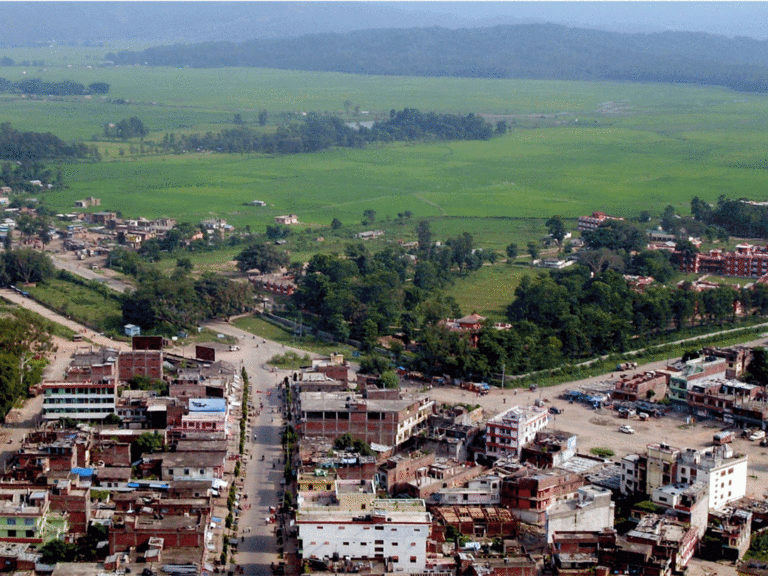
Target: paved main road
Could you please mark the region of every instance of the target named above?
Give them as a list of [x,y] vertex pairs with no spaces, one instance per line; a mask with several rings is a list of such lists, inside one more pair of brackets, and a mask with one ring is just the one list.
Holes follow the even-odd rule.
[[250,508],[242,511],[239,526],[240,535],[243,539],[235,556],[235,563],[243,569],[244,574],[266,576],[270,574],[270,564],[278,562],[275,524],[266,524],[270,507],[279,505],[278,498],[283,477],[284,462],[282,458],[280,436],[282,429],[282,405],[277,385],[291,371],[274,371],[265,363],[273,356],[291,350],[301,354],[306,352],[294,349],[256,337],[227,323],[217,322],[205,325],[214,331],[238,338],[239,352],[225,353],[224,359],[245,368],[250,380],[250,401],[254,405],[246,448],[249,452],[243,491],[247,499],[241,498],[241,503],[250,504]]

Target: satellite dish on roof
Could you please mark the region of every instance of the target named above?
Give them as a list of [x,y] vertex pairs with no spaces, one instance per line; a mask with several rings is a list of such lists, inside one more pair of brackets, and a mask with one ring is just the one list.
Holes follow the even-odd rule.
[[171,340],[175,342],[179,339],[178,338],[177,336],[172,336]]

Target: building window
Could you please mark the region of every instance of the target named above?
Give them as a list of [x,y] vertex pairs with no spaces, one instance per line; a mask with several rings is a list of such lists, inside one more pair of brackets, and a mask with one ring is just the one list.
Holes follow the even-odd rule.
[[7,518],[7,525],[10,525],[15,526],[16,524],[16,519],[14,518]]
[[35,519],[33,518],[25,518],[24,523],[27,526],[34,526],[35,524]]
[[410,558],[410,562],[412,563],[416,563],[417,561],[417,557],[415,556],[411,556]]

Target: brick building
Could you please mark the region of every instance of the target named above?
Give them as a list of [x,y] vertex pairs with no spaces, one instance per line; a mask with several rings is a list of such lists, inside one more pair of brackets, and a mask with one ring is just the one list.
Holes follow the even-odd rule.
[[739,378],[743,375],[752,359],[753,353],[751,348],[743,346],[734,346],[729,348],[709,347],[703,347],[701,351],[703,356],[715,358],[722,358],[726,360],[726,366],[725,377],[731,379]]
[[530,470],[525,470],[515,475],[506,477],[502,480],[501,491],[501,504],[511,510],[514,515],[524,522],[541,526],[545,525],[547,509],[558,500],[567,497],[574,497],[577,491],[585,482],[581,475],[562,471],[543,472]]
[[757,278],[768,274],[768,247],[760,247],[747,244],[739,244],[733,252],[725,252],[721,250],[712,250],[708,253],[695,253],[691,254],[675,252],[679,256],[680,270],[684,272],[706,273],[724,276],[751,277]]
[[632,402],[640,400],[647,400],[652,399],[656,401],[662,400],[666,397],[669,378],[669,374],[660,372],[651,371],[640,374],[625,375],[624,373],[615,383],[615,388],[613,392],[613,399],[620,401],[628,401]]
[[[110,554],[127,551],[131,548],[146,547],[149,543],[150,538],[163,538],[163,549],[174,548],[183,548],[198,549],[205,545],[208,524],[204,515],[190,516],[168,516],[158,519],[148,515],[133,515],[124,517],[116,515],[110,527],[109,534],[109,548]],[[192,558],[197,555],[191,554]]]
[[155,380],[161,380],[163,375],[163,352],[160,350],[132,350],[134,351],[121,352],[118,357],[118,367],[119,379],[124,382],[129,380],[135,376],[140,375]]
[[303,437],[323,436],[334,438],[348,433],[354,438],[370,443],[375,443],[391,447],[400,445],[426,426],[427,417],[433,412],[435,402],[426,397],[420,397],[389,399],[373,399],[350,393],[302,392],[298,396],[300,419],[297,426]]
[[428,466],[434,464],[436,458],[434,453],[429,453],[411,452],[413,453],[399,454],[395,455],[387,459],[379,466],[378,477],[378,485],[385,489],[389,494],[395,494],[405,490],[408,482],[416,478],[417,471],[421,469],[426,470]]
[[582,216],[578,218],[578,230],[581,232],[590,231],[598,228],[603,223],[609,220],[614,220],[623,221],[624,219],[619,217],[609,216],[600,211],[594,211],[591,216]]

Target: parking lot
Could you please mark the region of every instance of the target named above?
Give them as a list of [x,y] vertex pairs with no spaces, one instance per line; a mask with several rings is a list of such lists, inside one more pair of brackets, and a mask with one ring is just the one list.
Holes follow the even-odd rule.
[[[485,417],[489,418],[513,406],[533,406],[536,400],[542,400],[545,407],[556,406],[562,410],[562,414],[552,415],[549,428],[578,434],[577,448],[580,453],[588,453],[594,447],[609,448],[615,452],[614,461],[628,454],[644,452],[648,444],[663,442],[682,449],[689,448],[701,449],[712,446],[713,435],[724,427],[718,421],[687,422],[685,416],[670,411],[668,415],[660,418],[650,418],[644,421],[634,418],[630,420],[619,418],[617,411],[611,408],[593,409],[588,405],[570,402],[557,398],[566,391],[588,382],[593,383],[607,377],[602,377],[530,391],[526,389],[506,390],[493,389],[485,396],[454,387],[434,387],[426,393],[438,404],[457,404],[480,405],[484,410]],[[748,496],[761,498],[768,493],[768,449],[742,437],[737,432],[737,437],[731,445],[735,453],[747,454],[749,458]],[[619,433],[619,427],[627,424],[635,430],[634,434]],[[642,366],[632,372],[638,372],[662,367],[658,364]]]

